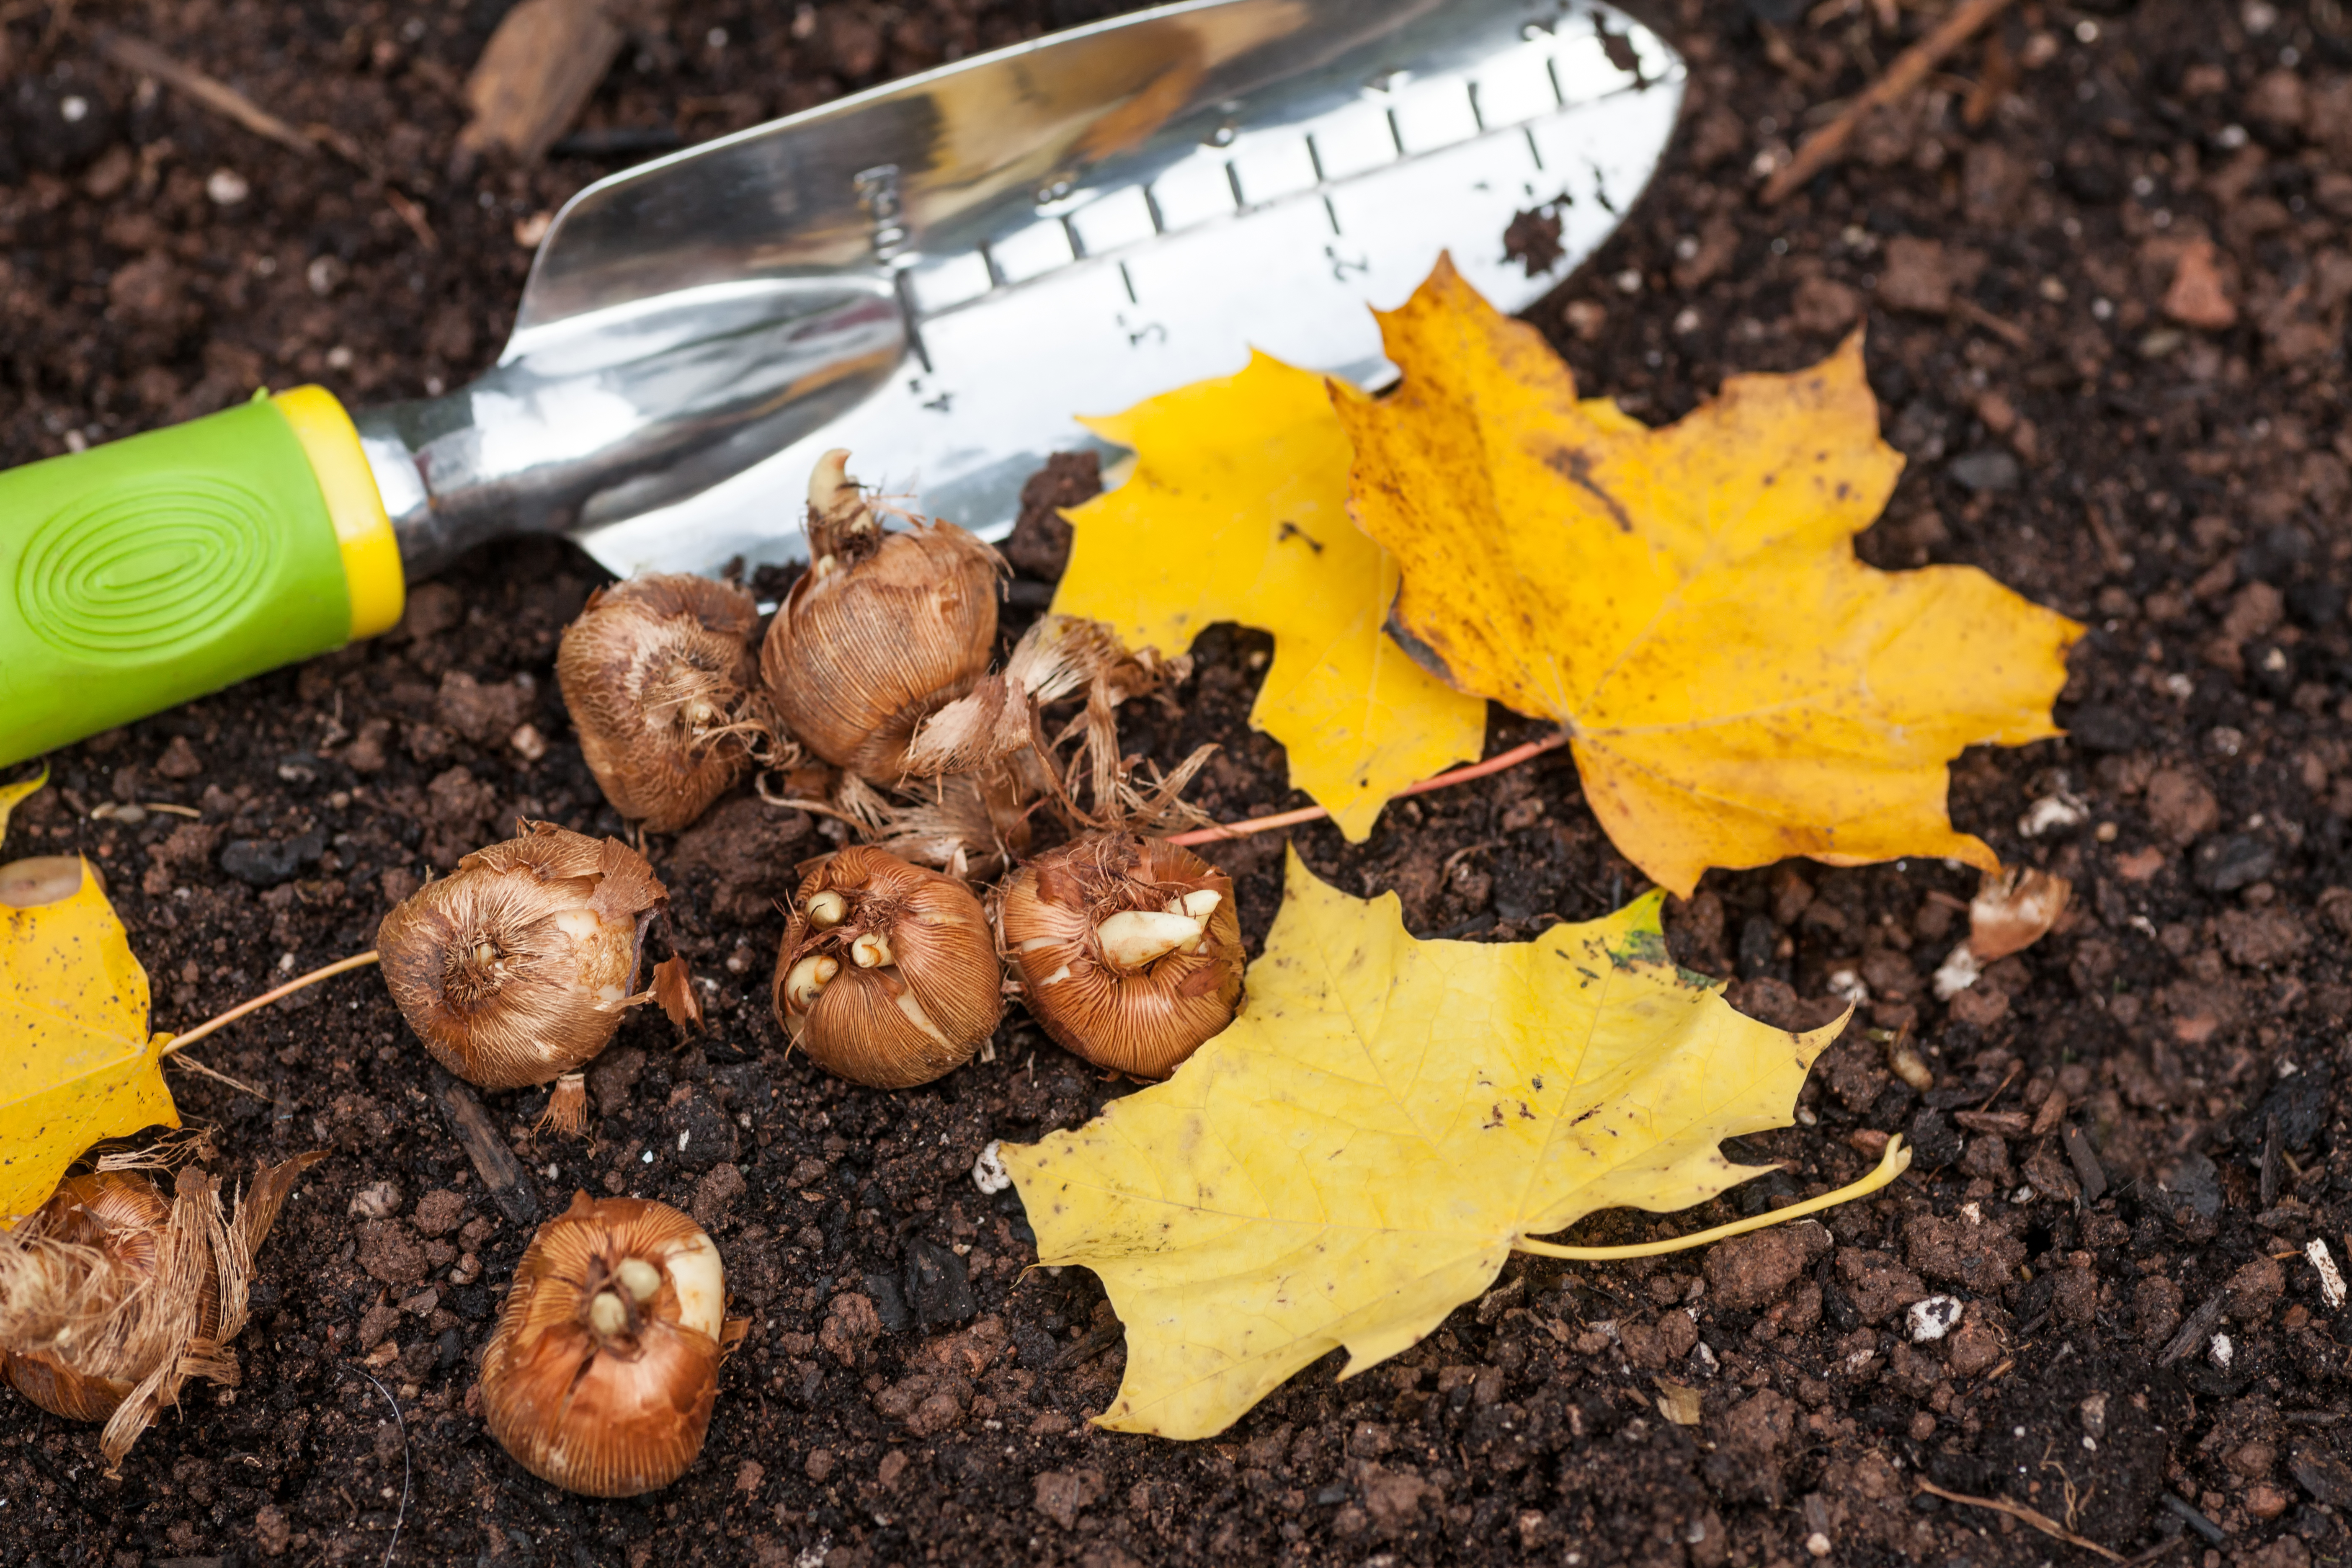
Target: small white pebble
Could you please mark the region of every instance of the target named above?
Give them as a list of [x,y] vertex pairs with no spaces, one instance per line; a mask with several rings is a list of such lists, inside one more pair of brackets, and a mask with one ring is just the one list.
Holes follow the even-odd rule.
[[223,168],[215,170],[208,178],[205,186],[206,195],[215,205],[225,207],[236,205],[247,200],[252,192],[247,179],[233,170]]
[[2209,1344],[2209,1357],[2216,1367],[2225,1371],[2231,1366],[2234,1357],[2234,1344],[2226,1332],[2216,1332]]
[[1832,1553],[1832,1545],[1828,1536],[1822,1531],[1814,1531],[1808,1535],[1805,1543],[1807,1552],[1817,1559],[1825,1559]]
[[1953,949],[1933,976],[1932,988],[1937,999],[1948,1002],[1956,994],[1973,986],[1981,974],[1981,963],[1967,942],[1963,942]]
[[554,1163],[550,1163],[544,1169],[545,1177],[551,1181],[557,1179],[560,1174],[560,1167]]
[[654,1163],[655,1156],[652,1151],[648,1150],[644,1152],[641,1157],[642,1163],[648,1164]]
[[78,123],[88,117],[90,105],[85,97],[77,94],[65,97],[59,103],[59,114],[68,123]]
[[1831,994],[1852,1005],[1861,1006],[1870,1000],[1869,989],[1857,972],[1851,968],[1841,968],[1830,973],[1827,978],[1827,987]]
[[2347,1300],[2347,1285],[2324,1239],[2313,1238],[2305,1247],[2305,1255],[2318,1275],[2322,1300],[2330,1310],[2340,1309]]
[[2020,820],[2018,826],[2021,835],[2030,839],[2045,834],[2076,826],[2088,816],[2088,805],[2078,798],[2062,792],[2035,800]]
[[1911,1304],[1907,1310],[1907,1321],[1910,1338],[1914,1343],[1926,1343],[1942,1339],[1962,1319],[1963,1304],[1951,1295],[1937,1294]]
[[278,970],[282,973],[291,973],[296,967],[298,961],[296,953],[290,951],[282,954],[278,965]]
[[690,1137],[690,1131],[682,1131],[678,1136],[677,1146],[677,1150],[682,1152],[687,1149]]
[[1002,1157],[1000,1141],[992,1140],[980,1153],[972,1169],[972,1177],[978,1190],[984,1194],[992,1194],[1004,1190],[1013,1184]]

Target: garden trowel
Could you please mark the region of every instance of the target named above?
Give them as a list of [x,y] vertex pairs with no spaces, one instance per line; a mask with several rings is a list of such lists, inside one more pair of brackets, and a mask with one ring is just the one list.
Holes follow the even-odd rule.
[[[0,764],[13,762],[394,626],[412,581],[490,537],[528,531],[567,533],[611,571],[712,571],[792,560],[801,546],[799,499],[819,452],[847,447],[862,478],[990,538],[1010,528],[1023,482],[1052,453],[1094,444],[1073,416],[1113,412],[1195,380],[1240,371],[1253,348],[1371,386],[1388,374],[1370,309],[1399,305],[1444,252],[1500,309],[1523,309],[1594,247],[1640,192],[1676,120],[1684,70],[1657,34],[1596,0],[1193,0],[1054,36],[879,88],[621,173],[582,190],[548,229],[497,366],[447,395],[347,413],[327,391],[305,386],[193,422],[0,474]],[[1540,234],[1507,258],[1504,232],[1524,213]]]

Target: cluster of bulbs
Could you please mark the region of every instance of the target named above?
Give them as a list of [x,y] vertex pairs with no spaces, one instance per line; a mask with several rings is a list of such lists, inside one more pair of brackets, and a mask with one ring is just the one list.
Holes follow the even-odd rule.
[[[1162,1078],[1232,1019],[1242,991],[1243,952],[1231,879],[1186,849],[1127,831],[1094,829],[1020,864],[984,899],[962,879],[865,844],[841,848],[808,873],[793,897],[771,987],[775,1015],[793,1043],[827,1070],[872,1088],[900,1089],[937,1079],[971,1058],[997,1026],[1010,988],[1060,1045],[1093,1063],[1141,1078]],[[564,635],[556,670],[588,763],[615,809],[657,832],[688,826],[787,735],[843,773],[887,788],[903,782],[920,726],[986,677],[997,631],[996,552],[956,526],[915,518],[905,531],[887,531],[835,451],[812,479],[808,527],[812,566],[793,585],[755,652],[756,605],[742,589],[694,577],[643,576],[596,594]],[[583,1195],[528,1249],[482,1363],[484,1409],[492,1433],[533,1474],[579,1492],[622,1497],[667,1484],[699,1453],[723,1354],[741,1330],[725,1320],[723,1268],[709,1236],[667,1205]],[[638,1003],[647,935],[667,897],[646,858],[625,845],[531,822],[516,839],[477,851],[387,914],[377,941],[388,989],[430,1052],[455,1074],[488,1089],[558,1082],[558,1100]]]

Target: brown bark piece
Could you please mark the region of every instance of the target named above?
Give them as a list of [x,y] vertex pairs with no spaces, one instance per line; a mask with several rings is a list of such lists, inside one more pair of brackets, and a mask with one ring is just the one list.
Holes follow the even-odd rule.
[[611,0],[521,0],[499,23],[466,83],[466,98],[473,115],[457,142],[461,157],[501,149],[523,163],[535,163],[571,127],[610,68],[625,38],[625,26],[639,19]]

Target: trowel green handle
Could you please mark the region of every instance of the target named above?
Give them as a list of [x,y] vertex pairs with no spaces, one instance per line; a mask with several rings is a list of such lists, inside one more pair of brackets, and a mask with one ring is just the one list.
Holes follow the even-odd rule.
[[0,473],[0,766],[23,759],[390,628],[401,615],[404,589],[398,549],[352,423],[323,389],[304,387],[184,424]]

